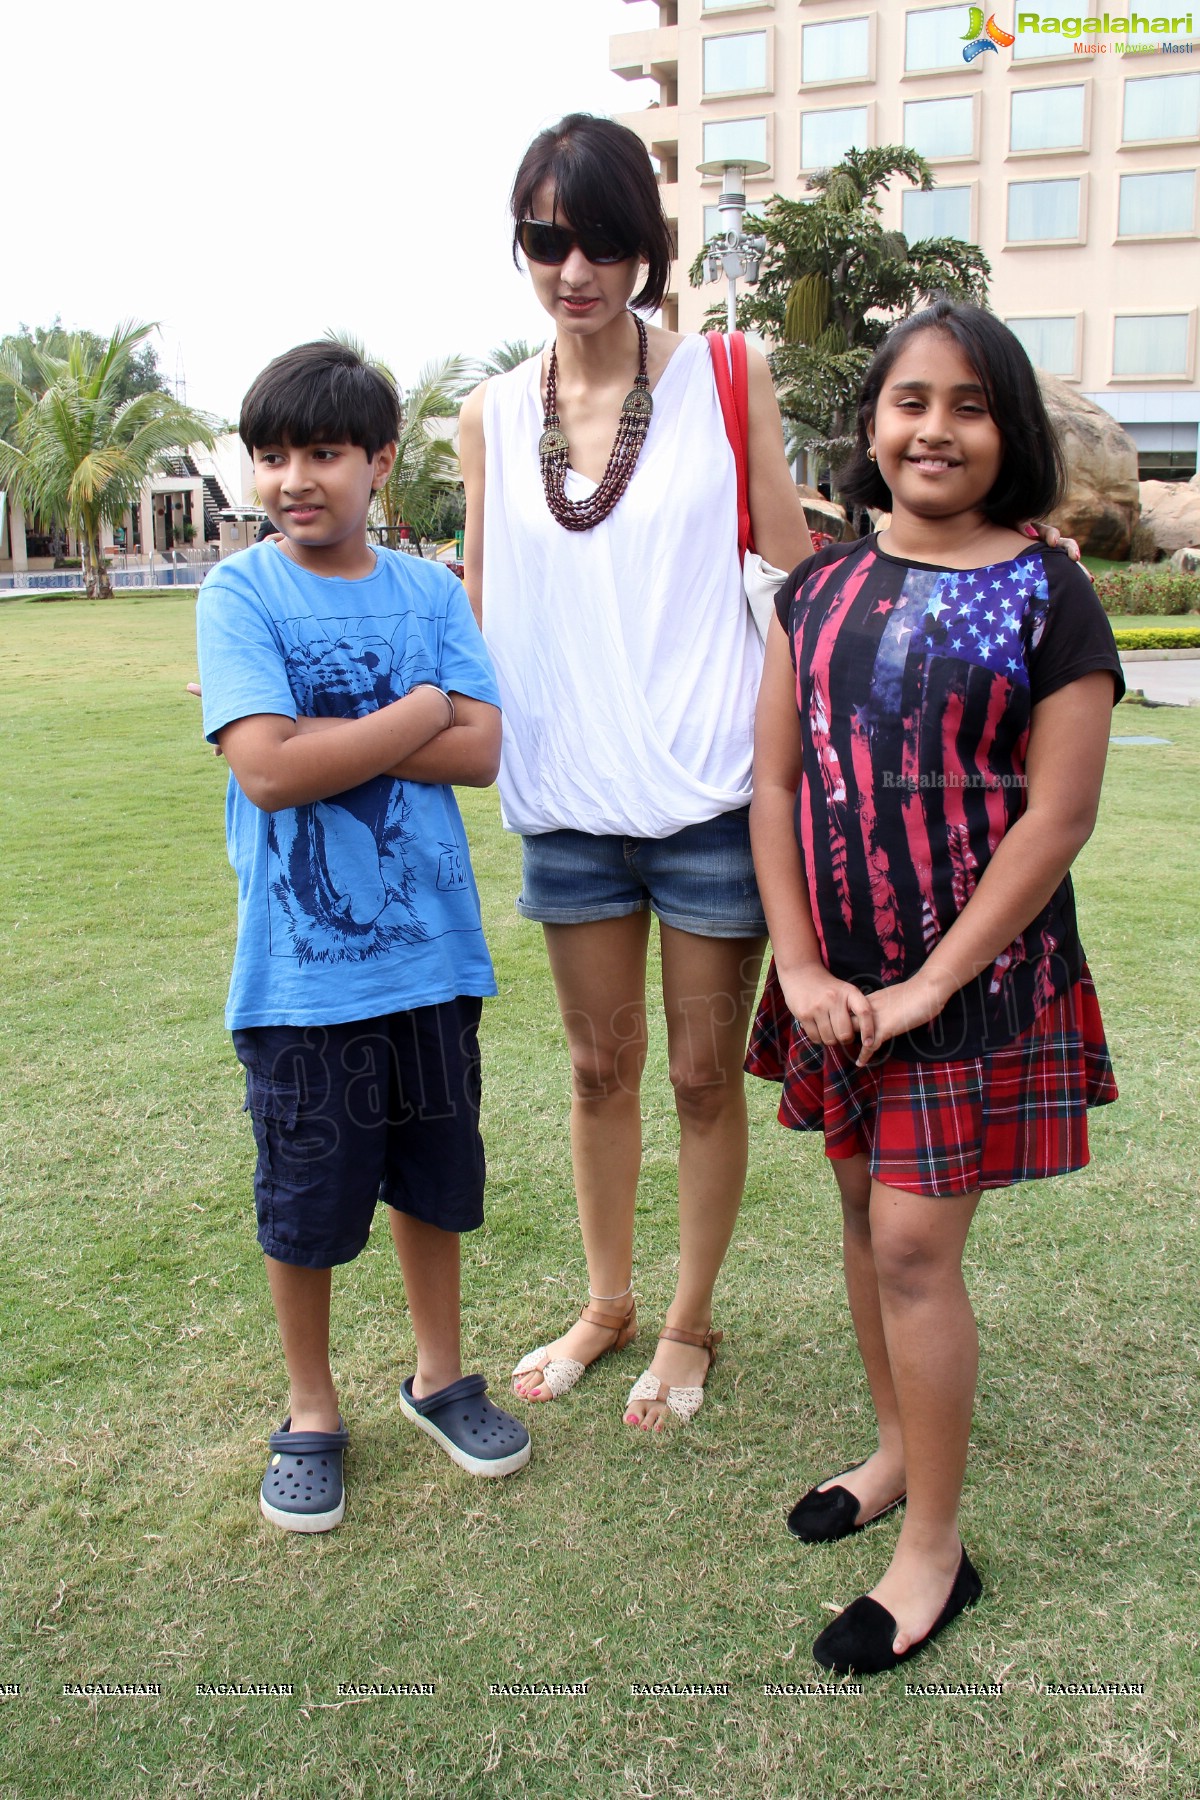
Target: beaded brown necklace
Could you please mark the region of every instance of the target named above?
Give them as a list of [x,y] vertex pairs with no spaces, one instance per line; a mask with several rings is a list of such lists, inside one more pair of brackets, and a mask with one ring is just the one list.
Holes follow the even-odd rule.
[[582,501],[571,501],[565,495],[565,478],[569,460],[568,444],[557,413],[557,348],[552,346],[547,376],[544,427],[538,444],[546,502],[554,518],[569,531],[589,531],[607,517],[627,489],[654,409],[648,381],[648,333],[641,318],[632,313],[639,340],[639,367],[634,386],[623,400],[616,436],[603,477],[592,493]]

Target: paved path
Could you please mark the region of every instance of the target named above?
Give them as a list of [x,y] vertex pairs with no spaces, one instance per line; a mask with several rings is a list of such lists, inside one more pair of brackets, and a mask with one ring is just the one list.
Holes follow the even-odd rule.
[[1148,700],[1173,705],[1200,705],[1200,657],[1159,661],[1142,661],[1122,663],[1128,689],[1141,690]]

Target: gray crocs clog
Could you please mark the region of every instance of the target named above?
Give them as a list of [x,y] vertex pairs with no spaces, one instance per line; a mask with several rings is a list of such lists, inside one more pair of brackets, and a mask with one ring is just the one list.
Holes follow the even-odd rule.
[[343,1474],[343,1454],[349,1443],[349,1433],[340,1419],[338,1432],[292,1432],[290,1416],[269,1437],[270,1458],[260,1491],[260,1510],[266,1519],[282,1529],[313,1534],[331,1529],[341,1522],[345,1509]]
[[456,1464],[476,1476],[499,1477],[516,1472],[530,1460],[531,1442],[526,1427],[487,1398],[485,1377],[478,1374],[465,1377],[425,1398],[415,1398],[412,1392],[412,1376],[401,1383],[400,1404],[403,1413],[420,1429],[432,1437]]

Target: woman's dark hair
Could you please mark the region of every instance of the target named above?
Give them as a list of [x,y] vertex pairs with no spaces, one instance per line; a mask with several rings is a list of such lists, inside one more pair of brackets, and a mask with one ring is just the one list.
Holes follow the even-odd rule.
[[[616,245],[629,247],[629,253],[649,265],[645,282],[630,304],[650,312],[661,305],[668,287],[674,247],[653,167],[643,141],[631,130],[611,120],[575,112],[538,135],[529,146],[517,172],[509,201],[514,223],[533,215],[533,200],[538,189],[549,180],[555,187],[555,212],[577,227],[593,227]],[[518,245],[514,228],[513,257],[518,264]]]
[[391,381],[355,351],[337,342],[325,340],[297,346],[273,360],[256,378],[243,399],[238,432],[247,450],[285,443],[299,447],[319,442],[348,443],[361,447],[369,459],[399,436],[401,403]]
[[895,361],[919,332],[938,329],[956,343],[983,387],[991,417],[1002,435],[1003,455],[997,479],[981,505],[992,524],[1014,525],[1043,516],[1054,509],[1065,488],[1065,466],[1057,435],[1046,411],[1032,364],[1018,339],[995,315],[979,307],[942,298],[893,327],[878,348],[866,374],[858,406],[855,449],[837,477],[840,495],[854,503],[888,510],[892,495],[876,463],[868,458],[869,435],[883,388]]

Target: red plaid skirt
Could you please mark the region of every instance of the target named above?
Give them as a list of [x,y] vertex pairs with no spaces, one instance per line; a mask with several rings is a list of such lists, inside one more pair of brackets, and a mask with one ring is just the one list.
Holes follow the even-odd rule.
[[745,1067],[750,1074],[784,1083],[778,1120],[794,1130],[824,1130],[826,1156],[838,1159],[867,1154],[872,1177],[891,1187],[931,1196],[952,1196],[1065,1173],[1088,1163],[1087,1109],[1118,1098],[1094,985],[1086,964],[1078,984],[1038,1015],[1030,1029],[1009,1045],[984,1055],[934,1062],[892,1056],[860,1069],[842,1047],[814,1045],[789,1013],[772,961],[751,1036]]

